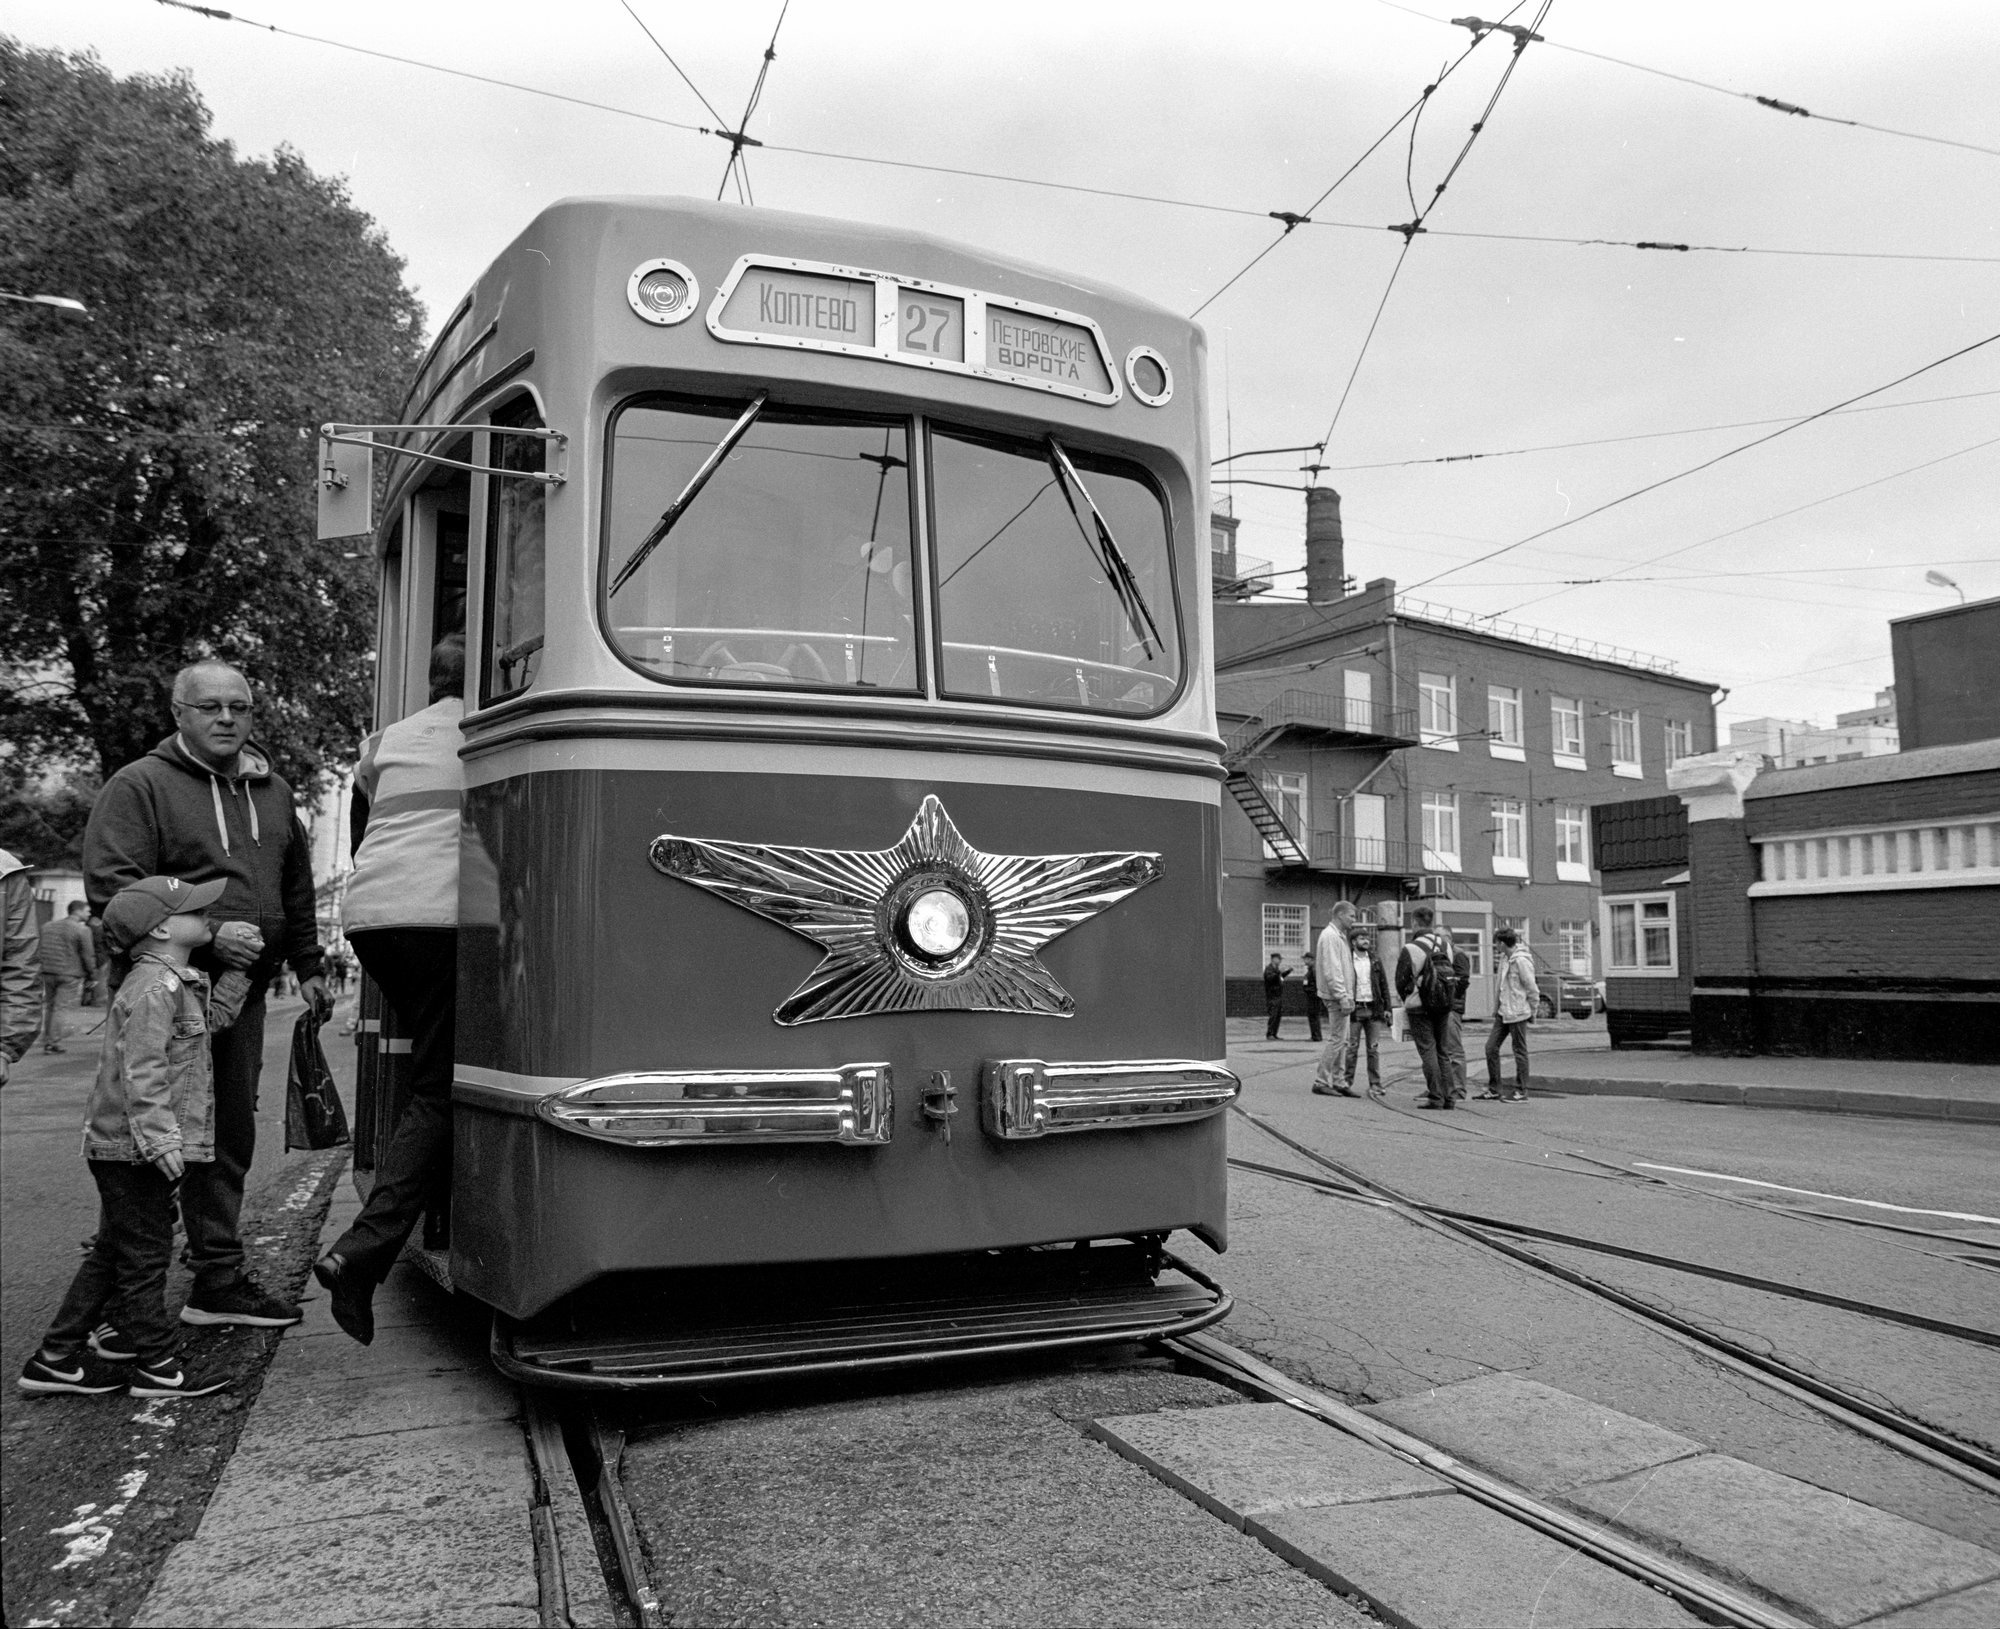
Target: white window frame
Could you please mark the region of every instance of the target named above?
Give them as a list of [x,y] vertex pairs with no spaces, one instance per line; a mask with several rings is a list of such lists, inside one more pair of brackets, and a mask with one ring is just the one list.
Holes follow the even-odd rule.
[[[1613,774],[1625,778],[1643,778],[1641,731],[1641,721],[1638,709],[1619,709],[1609,713],[1612,732],[1611,756]],[[1624,754],[1628,734],[1631,755],[1628,759]]]
[[[1583,732],[1583,711],[1580,699],[1553,695],[1550,696],[1552,756],[1555,767],[1584,772],[1588,769]],[[1564,729],[1566,720],[1574,729]]]
[[1665,726],[1665,763],[1670,767],[1681,759],[1694,755],[1694,728],[1691,720],[1667,719]]
[[[1599,906],[1600,930],[1605,976],[1609,978],[1678,978],[1678,896],[1672,891],[1651,892],[1602,896]],[[1662,964],[1644,964],[1646,907],[1664,903],[1668,960]],[[1620,965],[1615,961],[1617,940],[1614,924],[1617,913],[1625,910],[1633,911],[1634,946],[1643,961],[1633,965]]]
[[[1557,938],[1557,959],[1562,972],[1573,977],[1593,977],[1593,967],[1590,943],[1590,926],[1587,919],[1571,919],[1558,921]],[[1579,944],[1581,948],[1581,956],[1572,953]]]
[[1515,761],[1525,761],[1523,730],[1523,693],[1519,687],[1488,685],[1488,729],[1492,732],[1487,743],[1490,757]]
[[[1423,836],[1423,864],[1427,870],[1462,873],[1462,842],[1458,794],[1432,792],[1423,794],[1420,808]],[[1439,846],[1448,834],[1451,841],[1450,847]],[[1443,827],[1448,819],[1450,829],[1447,834]]]
[[[1262,777],[1262,789],[1266,798],[1302,846],[1310,848],[1311,832],[1309,817],[1309,786],[1307,774],[1301,772],[1269,772]],[[1266,841],[1263,845],[1263,855],[1267,860],[1276,858],[1276,851]],[[1295,804],[1298,817],[1296,823],[1287,817],[1287,802]]]
[[1310,951],[1309,922],[1310,906],[1302,904],[1266,902],[1261,907],[1262,948],[1260,966],[1267,964],[1274,951],[1283,956],[1292,955],[1303,956]]
[[[1421,671],[1418,675],[1420,737],[1423,745],[1438,750],[1459,751],[1459,742],[1454,738],[1458,733],[1455,676]],[[1441,729],[1435,721],[1436,699],[1441,692],[1444,700],[1445,721]]]
[[[1588,843],[1588,814],[1584,805],[1557,805],[1555,819],[1557,864],[1558,881],[1588,883],[1591,879]],[[1574,831],[1574,844],[1569,839],[1570,831]]]
[[1490,801],[1493,824],[1492,868],[1495,875],[1526,879],[1529,875],[1528,842],[1528,811],[1526,802],[1519,799],[1495,798]]

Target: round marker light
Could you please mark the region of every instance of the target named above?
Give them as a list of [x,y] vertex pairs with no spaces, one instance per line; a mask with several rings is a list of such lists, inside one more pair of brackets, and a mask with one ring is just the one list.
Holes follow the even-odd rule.
[[905,910],[904,929],[911,944],[925,956],[941,959],[955,955],[965,945],[971,929],[971,919],[965,901],[947,889],[932,889],[917,896]]
[[642,264],[634,270],[628,282],[628,302],[635,313],[648,322],[663,326],[676,324],[691,316],[699,297],[699,285],[692,271],[680,262],[668,260],[654,260]]
[[1126,377],[1135,398],[1149,406],[1161,407],[1171,400],[1173,389],[1172,373],[1164,357],[1151,347],[1141,345],[1132,349],[1126,360]]

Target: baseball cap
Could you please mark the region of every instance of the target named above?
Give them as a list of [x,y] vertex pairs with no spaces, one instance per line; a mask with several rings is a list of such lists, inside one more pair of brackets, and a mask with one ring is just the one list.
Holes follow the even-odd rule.
[[202,912],[219,899],[226,888],[226,878],[195,884],[173,877],[151,876],[129,886],[114,896],[104,909],[103,920],[106,933],[122,950],[130,948],[172,915]]

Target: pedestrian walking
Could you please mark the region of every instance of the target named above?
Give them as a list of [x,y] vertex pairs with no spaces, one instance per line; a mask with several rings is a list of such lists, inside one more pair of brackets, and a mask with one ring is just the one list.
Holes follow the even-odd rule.
[[1379,1035],[1389,1018],[1391,1002],[1386,973],[1373,947],[1372,936],[1366,928],[1357,928],[1352,935],[1351,949],[1356,1000],[1351,1019],[1343,1069],[1344,1095],[1352,1095],[1359,1054],[1365,1044],[1369,1096],[1379,1099],[1385,1095],[1379,1053]]
[[1311,1090],[1320,1095],[1338,1095],[1337,1082],[1347,1046],[1347,1024],[1355,1006],[1349,938],[1354,922],[1354,906],[1346,900],[1337,902],[1316,943],[1311,960],[1317,984],[1329,1004],[1330,1027],[1315,1072]]
[[1419,904],[1409,911],[1410,924],[1418,931],[1404,943],[1398,959],[1394,984],[1396,998],[1402,1002],[1410,1036],[1419,1054],[1426,1091],[1422,1108],[1449,1111],[1453,1105],[1448,1068],[1442,1049],[1446,1021],[1452,1002],[1450,950],[1433,926],[1436,916],[1431,906]]
[[460,749],[464,677],[464,639],[453,635],[434,648],[430,665],[430,706],[372,735],[364,745],[354,782],[357,807],[366,799],[363,833],[343,903],[343,932],[360,962],[382,991],[400,1030],[411,1038],[411,1091],[376,1167],[375,1182],[358,1217],[314,1268],[338,1325],[361,1344],[373,1342],[372,1294],[394,1264],[424,1209],[449,1203],[455,1017],[460,821],[464,783]]
[[1448,930],[1440,928],[1439,933],[1447,948],[1451,963],[1452,1009],[1444,1018],[1443,1047],[1454,1101],[1463,1101],[1467,1094],[1466,1064],[1463,1037],[1463,1024],[1471,974],[1470,957]]
[[12,1067],[30,1048],[41,1028],[41,997],[38,920],[28,865],[10,852],[0,848],[0,1086],[7,1082]]
[[1262,978],[1264,988],[1267,1018],[1267,1039],[1274,1040],[1280,1038],[1280,1027],[1283,1014],[1283,987],[1289,971],[1284,968],[1280,953],[1273,952],[1263,970]]
[[193,885],[177,877],[152,875],[115,894],[105,908],[108,936],[133,962],[107,1013],[98,1071],[85,1114],[83,1153],[101,1201],[98,1232],[51,1325],[16,1383],[27,1394],[128,1392],[139,1397],[196,1397],[224,1389],[228,1380],[189,1374],[182,1366],[165,1300],[176,1187],[214,1156],[212,1062],[208,1042],[208,980],[191,966],[191,954],[215,937],[206,913],[226,892],[224,878]]
[[[1486,1099],[1525,1102],[1530,1075],[1527,1031],[1538,1006],[1539,990],[1532,957],[1511,928],[1501,928],[1494,937],[1501,959],[1496,987],[1496,1013],[1485,1047],[1487,1082]],[[1500,1048],[1511,1038],[1515,1075],[1513,1092],[1501,1093]]]
[[86,921],[89,906],[82,900],[71,901],[64,916],[48,924],[40,934],[40,962],[42,993],[42,1051],[61,1054],[66,1030],[65,1007],[79,1004],[83,987],[96,976],[96,952]]
[[83,856],[87,891],[101,909],[120,889],[153,874],[177,875],[189,882],[223,881],[214,940],[195,959],[202,970],[234,968],[247,973],[252,984],[235,1022],[212,1036],[215,1158],[190,1172],[181,1184],[180,1204],[195,1283],[180,1316],[185,1323],[282,1327],[300,1321],[297,1304],[268,1292],[247,1269],[239,1229],[245,1178],[254,1157],[257,1091],[263,1056],[266,987],[286,963],[300,977],[300,992],[321,1021],[330,1011],[317,935],[309,840],[295,811],[292,790],[252,738],[253,704],[245,676],[225,663],[207,660],[180,670],[172,690],[176,730],[144,757],[116,771],[100,793],[86,827]]

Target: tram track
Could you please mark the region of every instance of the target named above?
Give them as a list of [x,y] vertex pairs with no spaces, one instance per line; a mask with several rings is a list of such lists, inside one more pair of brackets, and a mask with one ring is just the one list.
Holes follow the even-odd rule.
[[[1550,1259],[1455,1215],[1427,1205],[1316,1151],[1239,1105],[1233,1112],[1302,1158],[1340,1179],[1331,1185],[1309,1174],[1268,1167],[1263,1173],[1345,1199],[1360,1199],[1397,1212],[1413,1223],[1506,1258],[1613,1305],[1736,1370],[1864,1435],[1992,1496],[2000,1496],[2000,1457],[1665,1309],[1602,1280]],[[1600,1241],[1563,1240],[1588,1250]],[[1686,1270],[1687,1264],[1669,1261],[1668,1265]],[[1981,1344],[1993,1344],[1981,1331]]]

